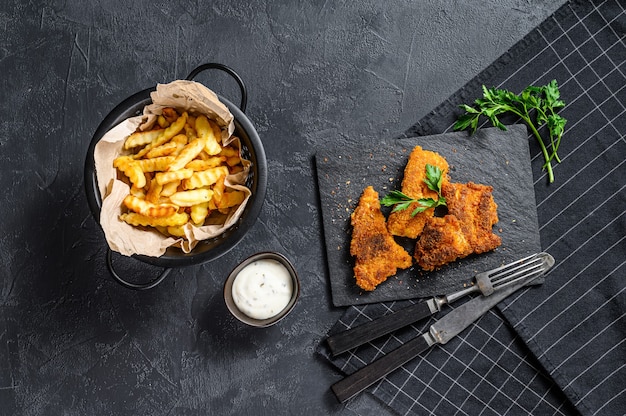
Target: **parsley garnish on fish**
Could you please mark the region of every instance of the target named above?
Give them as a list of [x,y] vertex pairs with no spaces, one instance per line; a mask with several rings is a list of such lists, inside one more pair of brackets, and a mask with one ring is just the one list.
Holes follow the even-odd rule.
[[429,208],[435,208],[439,206],[446,206],[446,199],[441,195],[441,186],[443,178],[442,172],[440,168],[434,165],[426,164],[426,177],[424,181],[429,189],[438,193],[438,200],[431,198],[424,198],[416,199],[412,198],[400,191],[394,190],[381,199],[381,203],[385,206],[394,206],[392,212],[402,211],[408,209],[414,202],[419,204],[411,213],[412,217]]
[[[496,116],[507,113],[512,113],[520,117],[529,128],[539,143],[545,162],[543,168],[547,170],[549,182],[554,182],[554,175],[552,167],[552,159],[561,162],[557,153],[567,120],[556,113],[557,109],[564,107],[565,103],[560,98],[560,92],[556,80],[553,80],[545,86],[529,86],[519,95],[507,90],[494,88],[488,89],[483,85],[483,97],[475,100],[474,106],[464,104],[460,106],[466,113],[460,116],[454,126],[454,130],[463,130],[470,127],[472,134],[476,131],[480,116],[488,117],[492,125],[506,131],[506,127]],[[547,126],[550,142],[550,151],[545,145],[539,130],[543,125]],[[535,110],[534,122],[531,114],[532,110]]]

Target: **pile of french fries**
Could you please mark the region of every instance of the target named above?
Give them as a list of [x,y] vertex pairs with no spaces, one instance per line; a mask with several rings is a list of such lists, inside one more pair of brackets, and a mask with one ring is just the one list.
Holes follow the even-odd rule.
[[195,116],[169,107],[164,109],[151,130],[133,132],[124,141],[124,154],[113,160],[113,166],[128,180],[130,191],[123,201],[125,208],[119,219],[133,226],[153,227],[167,236],[185,237],[184,228],[188,223],[198,226],[223,222],[225,216],[245,200],[245,192],[226,188],[225,183],[226,176],[244,170],[239,149],[231,145],[223,146],[221,129],[216,122],[203,115]]

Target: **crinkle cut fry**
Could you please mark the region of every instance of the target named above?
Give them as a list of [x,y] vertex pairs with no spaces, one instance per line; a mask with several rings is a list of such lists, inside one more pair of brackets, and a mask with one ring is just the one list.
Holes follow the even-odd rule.
[[181,116],[163,131],[157,138],[147,145],[136,154],[134,156],[135,159],[140,159],[151,150],[167,142],[179,133],[184,127],[187,120],[188,114],[187,112],[183,112]]
[[177,213],[173,215],[165,217],[150,217],[134,212],[129,212],[120,215],[120,219],[131,225],[138,226],[165,227],[185,225],[188,222],[189,218],[188,214],[184,212]]
[[150,217],[165,217],[170,216],[176,213],[178,209],[177,207],[171,204],[156,204],[130,194],[125,197],[123,202],[126,207],[132,211]]

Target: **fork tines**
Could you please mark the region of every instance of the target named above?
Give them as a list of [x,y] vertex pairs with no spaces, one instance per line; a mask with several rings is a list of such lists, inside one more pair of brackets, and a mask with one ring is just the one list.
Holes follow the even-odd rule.
[[[538,275],[542,274],[552,266],[553,262],[552,257],[546,253],[541,252],[524,258],[484,273],[494,287],[494,289],[499,289],[503,287],[514,283],[533,275]],[[475,277],[479,280],[480,274]]]

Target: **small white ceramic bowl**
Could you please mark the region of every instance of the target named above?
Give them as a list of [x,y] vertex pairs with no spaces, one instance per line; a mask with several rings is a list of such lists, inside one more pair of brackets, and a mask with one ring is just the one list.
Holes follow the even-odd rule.
[[[224,287],[224,299],[227,307],[233,316],[243,323],[255,327],[267,327],[273,325],[285,317],[294,307],[300,295],[300,285],[296,270],[288,259],[284,256],[276,252],[261,252],[248,257],[232,270],[225,282]],[[233,283],[241,271],[247,266],[254,262],[263,259],[275,260],[280,263],[288,272],[291,278],[292,286],[291,298],[287,304],[280,312],[273,316],[265,319],[256,319],[247,315],[241,310],[237,306],[233,297]]]

